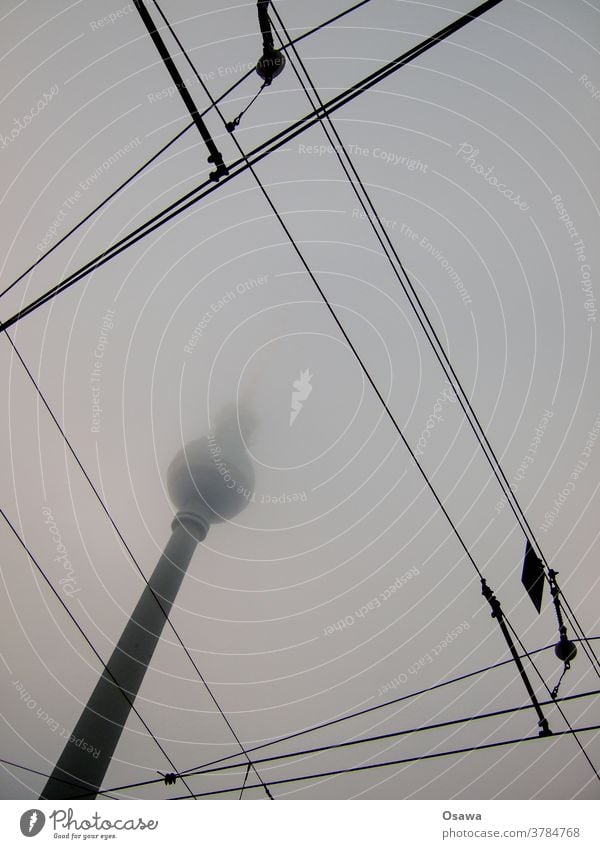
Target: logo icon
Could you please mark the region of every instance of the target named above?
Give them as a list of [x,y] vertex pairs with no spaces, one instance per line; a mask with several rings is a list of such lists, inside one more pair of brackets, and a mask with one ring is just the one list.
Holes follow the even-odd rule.
[[31,837],[35,836],[40,833],[45,823],[45,815],[40,809],[30,809],[23,813],[20,820],[20,825],[21,831],[24,836]]
[[290,428],[294,423],[303,406],[303,402],[307,400],[313,388],[310,382],[312,377],[308,369],[300,372],[300,376],[298,380],[293,381],[292,385],[295,391],[292,392],[291,401],[291,407],[289,424]]

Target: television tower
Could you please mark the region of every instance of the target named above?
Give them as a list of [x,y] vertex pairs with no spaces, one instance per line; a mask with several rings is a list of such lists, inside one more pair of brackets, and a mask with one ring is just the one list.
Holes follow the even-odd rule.
[[229,408],[228,415],[220,418],[214,434],[190,442],[176,455],[167,472],[168,492],[176,510],[170,538],[161,556],[54,769],[39,799],[94,799],[99,790],[172,606],[196,547],[205,537],[211,524],[231,519],[244,509],[252,495],[254,487],[254,470],[241,438],[235,408]]

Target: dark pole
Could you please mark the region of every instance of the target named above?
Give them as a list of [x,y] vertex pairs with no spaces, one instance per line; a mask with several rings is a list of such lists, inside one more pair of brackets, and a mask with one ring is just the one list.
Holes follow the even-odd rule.
[[216,181],[221,177],[229,173],[223,159],[198,111],[194,101],[187,88],[163,40],[142,0],[134,0],[134,4],[140,15],[181,97],[201,135],[209,151],[208,161],[216,165],[216,170],[209,175],[211,180]]
[[551,736],[552,732],[549,728],[548,721],[545,717],[525,670],[521,660],[516,650],[512,637],[504,620],[503,612],[500,603],[482,577],[482,593],[489,603],[492,610],[492,617],[497,620],[530,698],[539,720],[538,724],[540,728],[539,736]]

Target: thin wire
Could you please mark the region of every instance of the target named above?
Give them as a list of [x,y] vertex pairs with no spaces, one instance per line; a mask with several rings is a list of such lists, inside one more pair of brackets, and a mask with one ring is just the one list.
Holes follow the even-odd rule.
[[[534,707],[530,704],[507,708],[472,716],[450,720],[422,726],[331,744],[255,759],[254,764],[265,764],[296,757],[303,757],[328,751],[367,743],[371,743],[428,731],[436,730],[483,719],[487,719],[528,710]],[[218,766],[210,764],[186,771],[184,775],[188,777],[241,769],[247,765],[243,762]],[[546,706],[554,704],[558,701],[568,701],[600,694],[600,689],[582,693],[570,695],[557,700],[552,699],[541,703]],[[160,779],[151,779],[140,782],[108,788],[106,792],[117,792],[160,782]]]
[[[194,122],[190,122],[178,133],[99,204],[47,251],[35,261],[13,281],[10,285],[0,292],[0,298],[6,294],[75,232],[88,220],[150,165],[155,160],[190,129],[194,126]],[[299,42],[366,4],[372,0],[363,0],[301,35],[284,46],[288,47]],[[254,67],[246,72],[243,76],[217,97],[215,102],[219,103],[227,97],[250,76],[255,72]],[[202,118],[213,109],[212,105],[199,113]]]
[[72,444],[54,413],[41,389],[17,348],[9,333],[5,331],[6,336],[41,400],[61,435],[65,443],[126,551],[146,585],[150,590],[166,621],[189,660],[220,714],[235,738],[243,753],[244,747],[191,654],[169,616],[164,609],[159,598],[151,587],[137,560],[97,489],[82,463]]
[[[49,774],[0,757],[0,764],[8,765],[21,770],[29,772],[48,779],[52,778]],[[62,783],[82,789],[86,789],[84,785],[79,782],[71,781],[65,778],[61,779]],[[99,790],[97,794],[113,799],[117,799],[117,797],[111,795],[106,791]]]
[[[336,743],[256,759],[255,763],[269,763],[296,757],[303,757],[328,751],[405,736],[421,732],[436,730],[483,719],[488,719],[533,709],[531,703],[521,706],[503,709],[472,716],[440,722],[425,726],[419,726],[407,729]],[[246,764],[240,763],[184,773],[187,777],[242,768]],[[540,703],[545,706],[552,705],[559,701],[573,700],[600,694],[600,689],[556,699],[552,699]]]
[[[237,137],[233,135],[233,140],[240,154],[245,161],[260,190],[280,225],[303,266],[320,295],[331,316],[359,364],[372,389],[380,402],[439,506],[450,525],[464,551],[481,579],[482,574],[464,541],[459,531],[422,467],[404,435],[388,405],[334,310],[283,219],[242,148]],[[218,106],[213,100],[207,87],[192,61],[166,19],[157,1],[153,0],[187,60],[214,106],[224,125],[226,120]],[[483,6],[489,7],[496,5],[503,0],[491,0]]]
[[[516,496],[512,491],[505,473],[440,339],[414,286],[410,277],[399,256],[389,233],[383,225],[367,189],[350,157],[331,116],[327,115],[320,119],[321,126],[354,192],[393,271],[405,294],[446,377],[455,391],[460,405],[500,487],[522,531],[535,545],[546,568],[550,568],[537,539]],[[286,27],[275,5],[271,4],[275,16],[316,98],[316,105],[291,59],[290,64],[313,110],[317,106],[322,110],[324,105],[316,87],[296,47],[291,41]],[[591,646],[587,646],[585,633],[577,621],[583,641],[583,648],[595,671],[600,676],[600,663]],[[273,25],[282,50],[286,49],[283,39]],[[370,213],[356,185],[360,186],[370,209]],[[336,146],[325,123],[325,118],[337,142]],[[572,630],[577,633],[575,626],[571,623]],[[565,605],[571,610],[565,597]],[[407,282],[402,279],[399,269]],[[546,574],[549,583],[551,578]],[[354,176],[354,182],[350,170]]]
[[191,122],[185,127],[143,164],[84,217],[24,271],[8,286],[0,293],[0,298],[6,294],[42,262],[66,240],[82,226],[112,199],[138,176],[153,162],[190,129],[194,124]]
[[[49,579],[45,572],[1,506],[0,513],[14,535],[53,593],[94,654],[137,716],[143,725],[175,772],[179,771],[159,741],[143,718],[126,692],[120,685],[113,674],[107,667],[94,645]],[[183,777],[183,782],[192,796],[194,794]]]
[[249,762],[246,766],[246,770],[243,784],[242,788],[240,792],[239,800],[241,800],[243,795],[244,789],[246,785],[247,781],[250,771],[251,766]]
[[[593,762],[579,739],[568,718],[564,712],[561,705],[557,703],[557,708],[577,744],[599,782],[600,782],[600,773]],[[547,692],[552,698],[552,692],[550,688],[539,670],[534,660],[529,655],[528,659]],[[506,616],[504,616],[507,625],[512,632],[521,648],[524,650],[524,646],[518,634]]]
[[[513,663],[513,659],[509,658],[451,679],[437,683],[425,688],[367,708],[362,709],[281,737],[257,745],[247,749],[249,754],[305,735],[383,709],[454,684]],[[183,775],[194,773],[212,766],[228,762],[239,755],[235,753],[196,766],[184,771]],[[526,653],[520,656],[522,659],[554,648],[554,643]],[[133,784],[107,788],[107,792],[115,792],[132,787],[141,786],[141,781]],[[600,640],[600,636],[590,637],[591,640]],[[159,780],[150,780],[143,783],[155,783]]]
[[[550,742],[555,738],[572,733],[569,731],[559,731],[548,737],[533,736],[517,738],[450,750],[436,753],[432,753],[400,759],[333,770],[281,779],[270,779],[270,785],[282,785],[300,781],[318,779],[382,768],[430,760],[492,749],[504,746],[527,742],[544,740]],[[239,791],[240,787],[234,787],[197,793],[194,798],[201,798]],[[600,730],[600,725],[593,725],[575,729],[577,733]],[[171,797],[172,800],[188,799],[187,796]],[[245,789],[253,789],[260,785],[249,785]]]
[[101,266],[152,232],[250,168],[317,123],[322,114],[331,114],[349,103],[357,97],[403,67],[462,27],[485,7],[490,8],[502,0],[488,0],[490,1],[458,19],[452,24],[412,48],[334,97],[326,103],[324,109],[309,113],[255,148],[248,154],[229,165],[229,174],[216,183],[208,180],[187,193],[107,249],[5,321],[0,323],[0,329],[7,329],[80,280],[92,271]]
[[[285,233],[297,256],[321,297],[330,314],[360,366],[372,389],[376,395],[438,505],[447,520],[464,551],[478,575],[483,580],[483,576],[458,529],[437,493],[432,483],[421,465],[367,368],[307,262],[290,231],[243,150],[237,137],[233,135],[233,140],[239,152],[245,160],[261,192]],[[193,71],[210,99],[214,103],[211,94],[192,61],[166,19],[156,0],[153,0]],[[583,754],[600,782],[600,775],[572,728],[565,714],[559,706],[559,710]],[[503,0],[490,0],[469,13],[465,18],[470,20],[499,4]],[[530,662],[550,695],[551,691],[532,660]],[[443,30],[445,37],[455,31],[457,22]],[[217,104],[213,104],[224,125],[226,121]],[[524,651],[524,646],[511,627]],[[440,40],[439,33],[436,37],[436,43]],[[508,618],[504,615],[506,622],[510,625]],[[520,670],[523,677],[525,671]],[[320,115],[318,120],[322,123]]]

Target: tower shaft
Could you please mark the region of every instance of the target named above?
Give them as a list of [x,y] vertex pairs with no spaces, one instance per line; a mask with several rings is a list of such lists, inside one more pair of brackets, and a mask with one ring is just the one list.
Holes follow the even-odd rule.
[[168,616],[197,544],[207,535],[207,523],[193,512],[180,511],[173,521],[171,536],[134,610],[55,767],[42,792],[41,799],[95,798],[99,790]]

